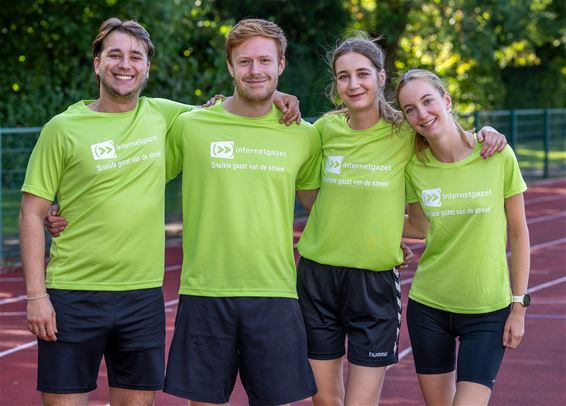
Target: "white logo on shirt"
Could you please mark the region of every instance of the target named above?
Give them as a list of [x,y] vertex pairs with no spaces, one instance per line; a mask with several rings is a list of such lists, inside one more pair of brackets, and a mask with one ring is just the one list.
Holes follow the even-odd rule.
[[234,159],[234,141],[225,141],[221,142],[210,142],[210,156],[214,158]]
[[440,207],[441,205],[441,188],[436,188],[434,189],[423,190],[422,193],[422,201],[425,206],[429,206]]
[[326,171],[330,173],[340,174],[341,172],[342,162],[344,157],[342,156],[328,156],[326,164]]
[[99,143],[91,145],[91,149],[93,156],[94,160],[103,160],[116,158],[117,156],[113,141],[110,140]]

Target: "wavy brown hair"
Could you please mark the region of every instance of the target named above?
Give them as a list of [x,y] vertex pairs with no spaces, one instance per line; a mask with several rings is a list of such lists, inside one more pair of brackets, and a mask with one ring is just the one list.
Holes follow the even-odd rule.
[[[327,54],[327,60],[332,78],[332,82],[327,91],[327,95],[334,105],[343,113],[348,114],[347,110],[340,100],[337,89],[336,65],[336,61],[342,56],[349,53],[356,53],[365,57],[369,60],[378,72],[383,71],[385,74],[384,62],[385,56],[383,50],[376,42],[379,38],[371,40],[365,32],[358,32],[357,34],[344,40],[334,49]],[[394,108],[386,99],[384,92],[386,79],[382,83],[378,83],[379,87],[377,94],[378,109],[381,117],[386,121],[398,127],[403,121],[403,117],[402,113]]]

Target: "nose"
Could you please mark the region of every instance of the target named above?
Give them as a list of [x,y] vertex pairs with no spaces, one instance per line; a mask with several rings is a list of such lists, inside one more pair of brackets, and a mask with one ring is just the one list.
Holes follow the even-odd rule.
[[418,118],[422,118],[426,116],[426,112],[424,108],[420,107],[416,107],[417,113]]
[[250,64],[250,73],[255,74],[260,72],[259,68],[260,66],[258,62],[254,61],[253,60]]
[[359,86],[359,82],[355,77],[351,77],[349,81],[349,87],[350,89],[354,89],[358,87]]
[[124,68],[129,68],[131,64],[130,59],[127,57],[122,57],[121,59],[120,57],[119,67]]

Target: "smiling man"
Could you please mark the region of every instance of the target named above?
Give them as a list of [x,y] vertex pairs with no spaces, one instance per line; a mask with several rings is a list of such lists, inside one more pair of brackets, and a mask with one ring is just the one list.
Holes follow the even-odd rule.
[[165,392],[191,400],[192,405],[221,404],[228,401],[239,372],[251,405],[279,405],[306,398],[316,392],[313,375],[307,360],[306,335],[297,299],[293,241],[293,215],[295,191],[318,188],[320,165],[320,138],[316,129],[305,121],[298,126],[278,126],[279,114],[272,106],[273,93],[285,66],[286,39],[280,27],[266,20],[248,19],[235,24],[226,41],[227,66],[235,84],[234,94],[223,103],[208,109],[182,114],[176,121],[167,138],[167,171],[170,178],[183,171],[183,266],[181,278],[180,299],[174,335],[168,359]]
[[[42,392],[45,405],[87,405],[89,391],[95,390],[101,358],[105,357],[110,388],[110,404],[149,405],[154,403],[155,391],[163,386],[165,322],[162,291],[164,252],[165,135],[176,117],[191,107],[167,100],[139,97],[148,77],[154,47],[146,30],[136,22],[112,18],[103,23],[93,44],[93,62],[100,95],[96,101],[80,101],[52,119],[45,125],[30,159],[24,183],[20,222],[22,259],[26,281],[28,327],[38,338],[38,390]],[[68,225],[60,237],[53,240],[49,264],[45,270],[43,220],[55,195]]]

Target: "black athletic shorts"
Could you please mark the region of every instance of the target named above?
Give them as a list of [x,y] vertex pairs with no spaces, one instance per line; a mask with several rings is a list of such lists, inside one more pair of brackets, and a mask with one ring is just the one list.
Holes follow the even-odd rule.
[[214,403],[224,403],[228,401],[233,389],[238,371],[251,405],[278,405],[305,399],[316,393],[316,385],[307,357],[305,329],[297,300],[288,298],[236,297],[206,297],[181,295],[175,325],[175,330],[169,354],[164,392],[195,401]]
[[[443,374],[457,370],[457,381],[469,381],[493,388],[505,351],[502,341],[504,326],[510,311],[510,306],[493,312],[478,314],[459,314],[433,308],[409,299],[407,310],[407,320],[415,366],[417,374]],[[459,344],[456,368],[456,338],[459,338]]]
[[50,299],[56,312],[57,334],[57,341],[49,342],[38,339],[38,391],[63,394],[88,392],[95,389],[102,357],[104,356],[108,372],[109,386],[135,390],[160,390],[163,386],[165,351],[165,317],[163,296],[161,288],[125,291],[85,291],[49,289]]
[[307,331],[309,359],[330,360],[342,357],[345,353],[345,339],[348,338],[348,361],[355,365],[373,367],[381,367],[393,364],[398,362],[398,349],[401,318],[401,305],[399,275],[396,269],[378,272],[360,269],[339,267],[320,264],[306,258],[301,258],[298,265],[297,286],[299,300]]

